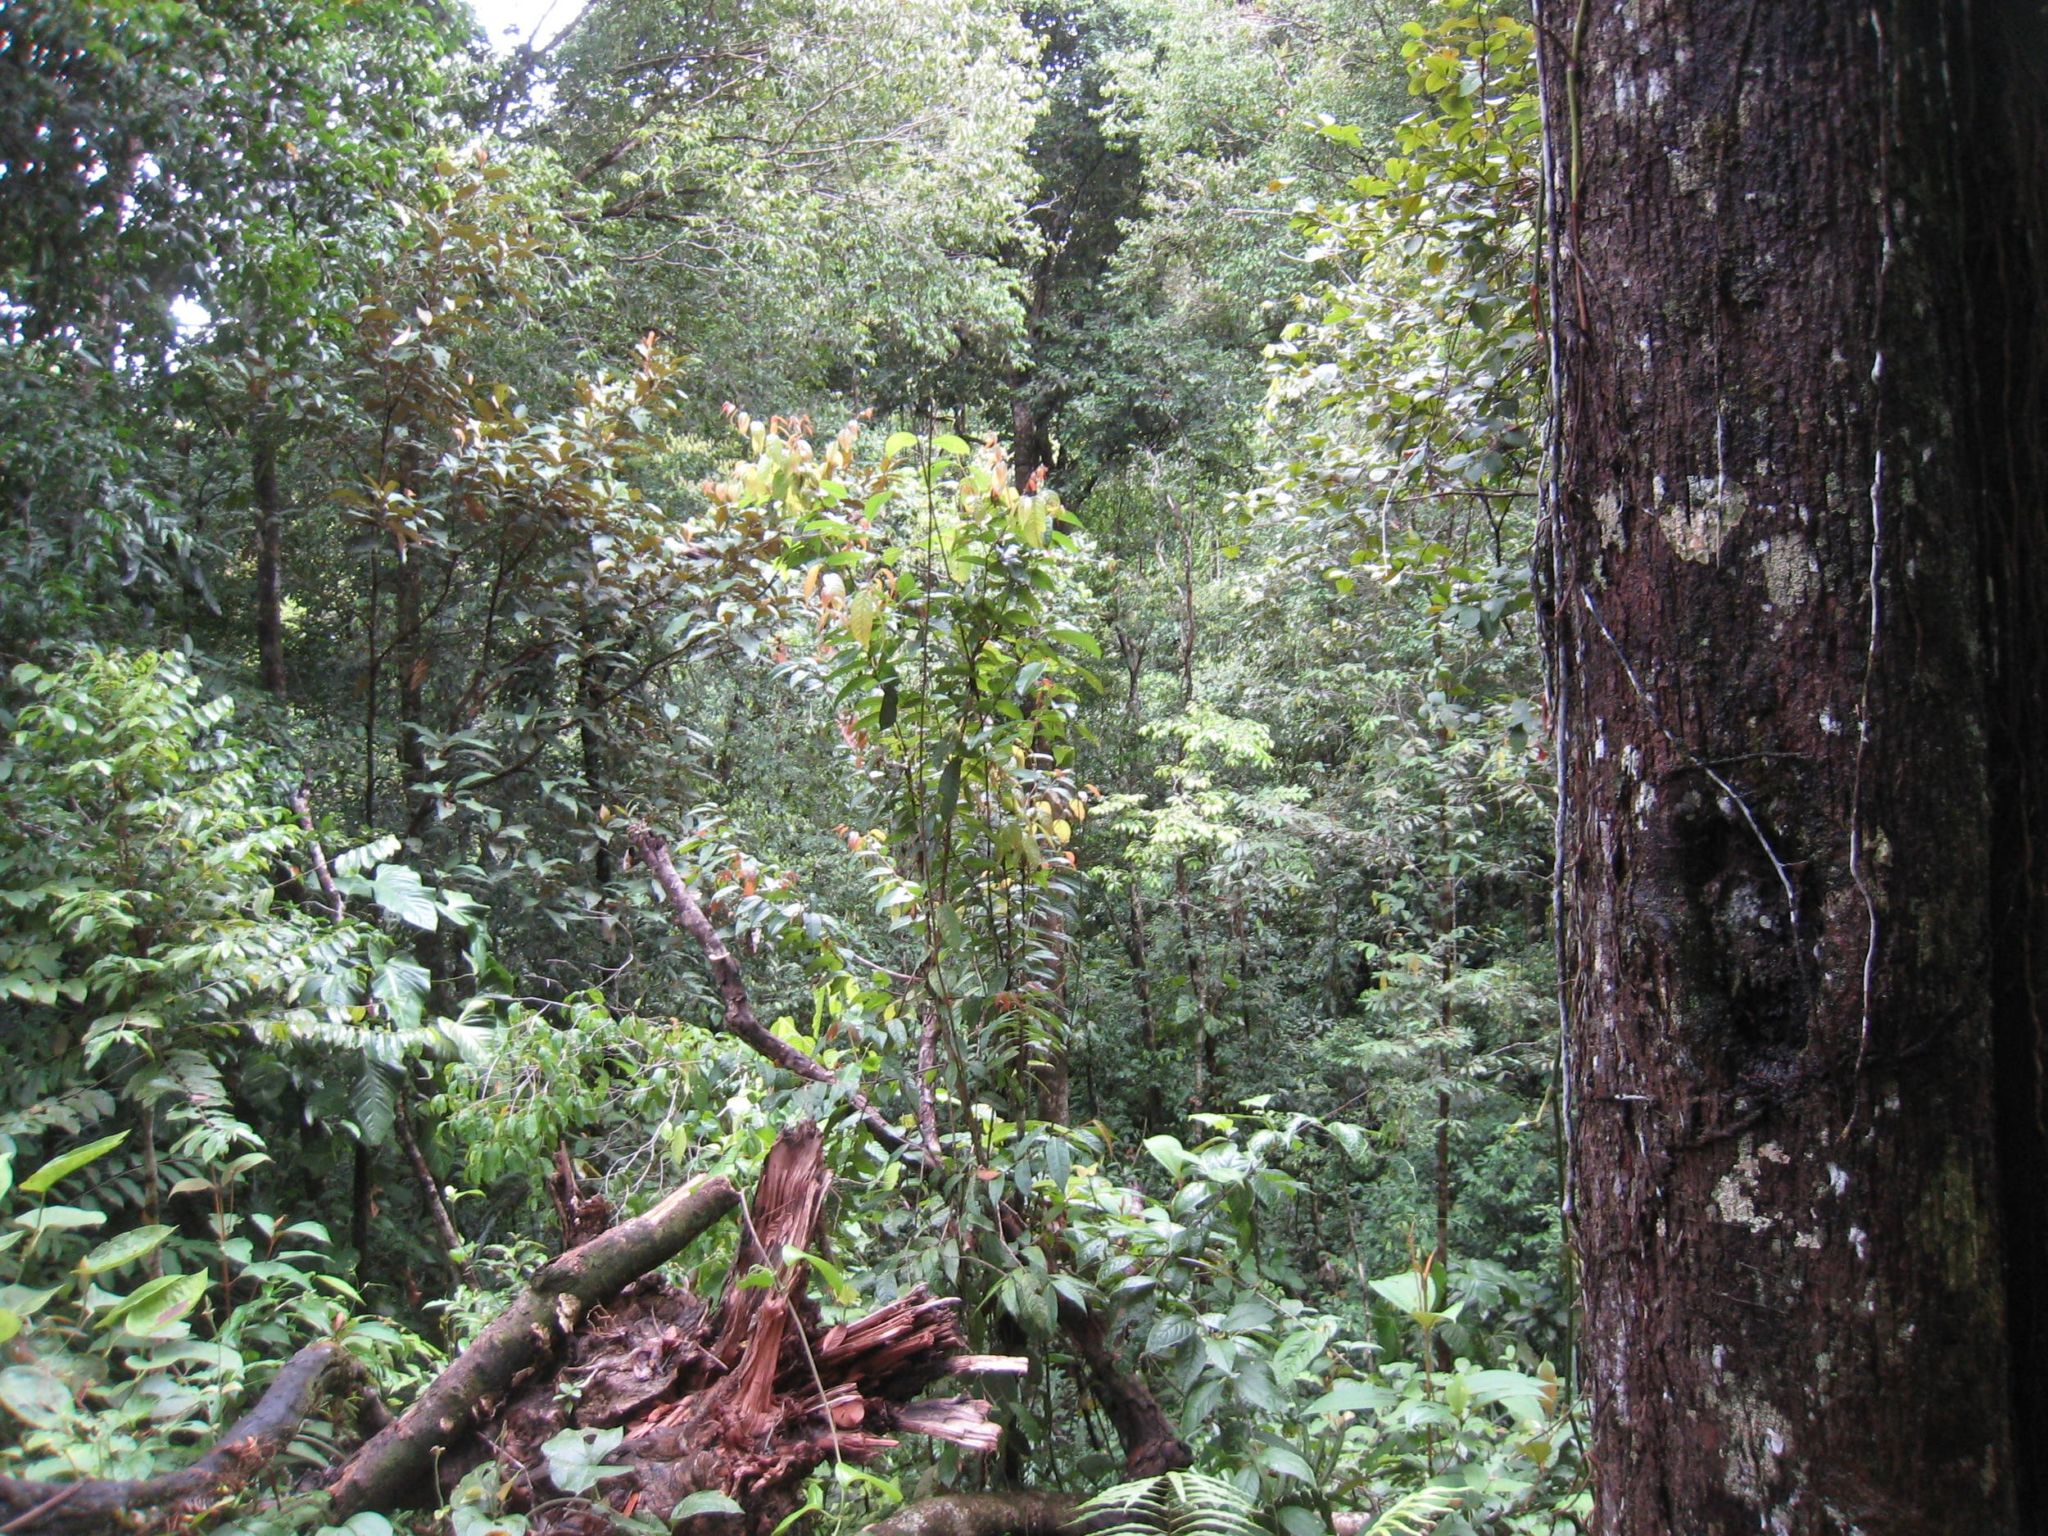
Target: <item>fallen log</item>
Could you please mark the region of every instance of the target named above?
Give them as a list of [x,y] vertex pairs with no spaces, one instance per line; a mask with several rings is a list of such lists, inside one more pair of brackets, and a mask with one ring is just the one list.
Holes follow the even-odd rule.
[[452,1445],[470,1429],[473,1414],[484,1398],[505,1392],[518,1374],[551,1354],[580,1325],[586,1310],[667,1261],[738,1204],[738,1191],[722,1177],[688,1185],[645,1213],[570,1250],[543,1268],[519,1297],[398,1418],[346,1461],[328,1487],[334,1519],[338,1522],[362,1510],[392,1508],[424,1478],[439,1451]]
[[199,1460],[178,1471],[143,1480],[88,1480],[62,1484],[0,1479],[0,1530],[44,1536],[97,1536],[114,1531],[143,1532],[182,1526],[250,1485],[291,1441],[316,1405],[336,1388],[361,1382],[361,1366],[328,1340],[306,1346],[289,1359],[261,1398]]
[[910,1503],[880,1523],[868,1526],[862,1536],[1071,1536],[1087,1527],[1075,1523],[1081,1501],[1069,1495],[1021,1491],[1011,1493],[943,1495]]

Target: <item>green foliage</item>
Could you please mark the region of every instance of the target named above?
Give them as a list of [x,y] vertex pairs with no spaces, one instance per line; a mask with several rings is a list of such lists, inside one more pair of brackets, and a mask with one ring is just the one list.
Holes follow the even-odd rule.
[[[750,1181],[781,1124],[818,1119],[837,1184],[813,1270],[827,1311],[921,1283],[960,1297],[978,1346],[1039,1357],[1028,1380],[989,1385],[1028,1479],[1096,1489],[1121,1465],[1064,1325],[1086,1308],[1190,1441],[1196,1468],[1104,1495],[1129,1530],[1325,1532],[1347,1511],[1387,1533],[1566,1529],[1581,1477],[1556,1214],[1543,784],[1526,584],[1538,375],[1529,28],[1454,0],[1399,28],[1352,1],[1096,0],[1019,15],[982,1],[785,0],[696,10],[599,0],[546,46],[487,62],[445,12],[260,3],[233,8],[62,6],[0,37],[0,159],[27,170],[0,180],[0,461],[6,821],[0,825],[1,1470],[141,1476],[181,1460],[303,1339],[339,1336],[400,1396],[432,1359],[410,1326],[472,1339],[555,1238],[543,1185],[564,1154],[625,1213],[705,1171]],[[659,826],[772,1032],[824,1068],[823,1083],[767,1066],[721,1030],[725,1008],[619,834],[631,819]],[[984,1474],[956,1447],[816,1477],[803,1514],[843,1519]],[[463,1478],[444,1517],[461,1536],[548,1528],[492,1466]],[[593,1497],[618,1431],[550,1443],[554,1485]],[[251,1534],[307,1521],[255,1497],[235,1513]],[[723,1281],[730,1231],[688,1256],[701,1287]],[[852,1109],[858,1089],[905,1141],[888,1151]],[[1417,106],[1380,154],[1403,65]],[[728,396],[791,406],[766,420],[713,403]],[[857,418],[827,441],[795,407]]]

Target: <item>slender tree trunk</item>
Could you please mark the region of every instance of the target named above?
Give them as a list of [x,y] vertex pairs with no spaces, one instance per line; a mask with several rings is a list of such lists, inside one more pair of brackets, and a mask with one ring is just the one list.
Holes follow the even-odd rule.
[[371,1229],[376,1210],[376,1193],[374,1160],[370,1148],[359,1139],[353,1146],[352,1182],[351,1239],[356,1252],[359,1271],[367,1264]]
[[1766,6],[1651,0],[1615,5],[1538,5],[1553,261],[1550,312],[1558,414],[1541,570],[1559,732],[1561,924],[1572,1223],[1582,1267],[1599,1532],[1934,1533],[2041,1529],[2044,1420],[2040,963],[2044,900],[2030,850],[2044,807],[2042,385],[2046,39],[2040,6]]
[[[577,725],[587,805],[595,823],[596,812],[606,803],[610,792],[609,754],[604,715],[608,697],[600,673],[602,662],[592,648],[599,642],[594,625],[586,622],[583,635],[585,653],[579,662],[577,686]],[[600,837],[594,843],[593,881],[601,887],[609,883],[615,869],[610,845]]]
[[277,442],[275,433],[260,422],[251,427],[251,482],[257,517],[256,629],[258,645],[260,686],[280,698],[287,692],[287,676],[284,659],[282,609],[283,597],[283,507],[277,480]]
[[363,820],[366,827],[375,826],[377,773],[376,758],[376,740],[382,655],[379,643],[379,623],[381,572],[378,551],[373,547],[369,553],[366,610],[366,660],[364,684],[363,761]]
[[429,774],[424,736],[426,685],[431,664],[426,645],[423,614],[425,553],[417,546],[402,553],[394,570],[396,635],[394,639],[394,659],[398,673],[399,758],[406,790],[408,822],[415,834],[425,829],[428,805],[421,789]]
[[1138,877],[1134,874],[1130,894],[1129,921],[1126,931],[1126,950],[1132,972],[1133,993],[1138,1004],[1142,1043],[1147,1052],[1157,1048],[1157,1030],[1150,985],[1148,944],[1146,931],[1147,919]]

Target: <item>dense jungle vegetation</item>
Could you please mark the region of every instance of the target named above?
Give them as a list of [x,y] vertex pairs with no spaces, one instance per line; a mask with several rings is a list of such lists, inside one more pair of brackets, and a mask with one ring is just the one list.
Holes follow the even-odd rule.
[[[977,0],[601,0],[497,48],[456,0],[6,0],[0,24],[0,1400],[9,1531],[158,1524],[267,1532],[1045,1531],[1075,1515],[1118,1530],[1558,1533],[1587,1508],[1560,1193],[1550,776],[1528,571],[1542,399],[1533,30],[1472,0],[1092,0],[1024,8]],[[648,1450],[665,1413],[743,1375],[738,1334],[710,1347],[560,1312],[571,1371],[494,1379],[410,1441],[409,1476],[347,1457],[459,1358],[566,1246],[692,1190],[755,1189],[772,1143],[807,1120],[822,1129],[823,1213],[770,1243],[764,1201],[694,1225],[666,1280],[800,1345],[748,1409],[783,1452]],[[829,1330],[925,1292],[981,1371],[943,1413],[905,1403],[935,1372],[833,1410]],[[200,1460],[274,1386],[304,1398],[258,1458]],[[113,1506],[58,1489],[81,1478],[129,1485]]]

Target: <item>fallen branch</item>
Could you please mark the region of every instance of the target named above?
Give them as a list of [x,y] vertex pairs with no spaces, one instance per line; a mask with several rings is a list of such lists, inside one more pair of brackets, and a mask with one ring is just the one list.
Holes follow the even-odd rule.
[[[722,1031],[741,1041],[773,1064],[811,1082],[837,1087],[839,1080],[810,1056],[779,1038],[758,1022],[736,961],[701,906],[677,873],[665,841],[647,825],[636,822],[628,831],[630,843],[653,872],[679,923],[701,945],[725,1007]],[[870,1132],[891,1152],[904,1147],[906,1138],[878,1112],[860,1089],[852,1088],[848,1096]]]
[[308,854],[315,871],[318,884],[329,905],[333,917],[338,923],[346,917],[346,904],[338,889],[322,846],[318,838],[310,809],[310,788],[302,783],[290,796],[290,804],[308,840]]
[[952,1494],[921,1500],[904,1507],[883,1521],[865,1528],[864,1536],[1065,1536],[1084,1528],[1074,1523],[1080,1501],[1068,1495],[1024,1491],[995,1494]]
[[412,1123],[410,1088],[402,1086],[393,1126],[442,1246],[443,1254],[451,1271],[460,1282],[474,1285],[475,1277],[472,1267],[458,1256],[464,1244],[439,1185],[426,1160]]
[[646,1213],[567,1252],[539,1270],[527,1288],[398,1418],[346,1461],[328,1487],[333,1518],[339,1522],[362,1510],[393,1508],[427,1474],[437,1453],[465,1434],[481,1399],[504,1393],[521,1371],[552,1354],[591,1308],[678,1253],[739,1203],[738,1191],[721,1176],[684,1187]]
[[289,1359],[261,1398],[235,1422],[208,1453],[185,1469],[144,1480],[92,1480],[61,1484],[0,1479],[0,1531],[44,1536],[150,1530],[181,1524],[249,1485],[290,1442],[311,1410],[336,1381],[352,1384],[362,1379],[360,1366],[330,1341],[305,1346]]

